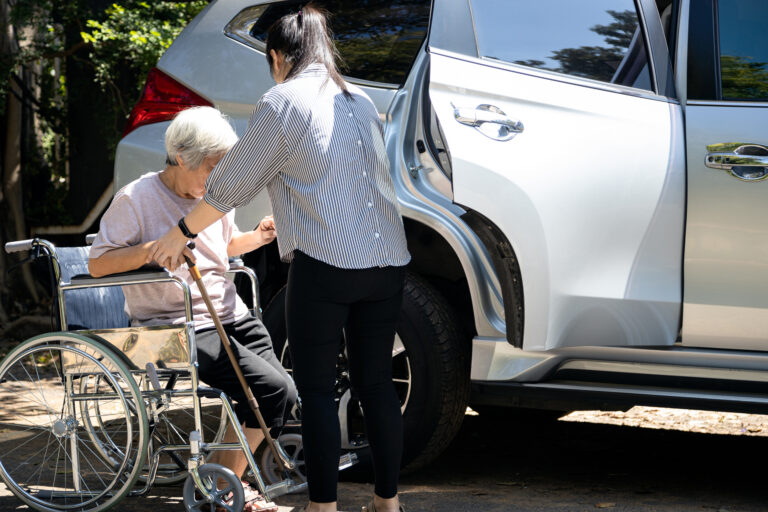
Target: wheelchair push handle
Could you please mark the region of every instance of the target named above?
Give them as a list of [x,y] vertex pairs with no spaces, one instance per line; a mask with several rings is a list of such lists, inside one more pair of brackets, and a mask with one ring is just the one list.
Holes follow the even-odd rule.
[[5,243],[5,251],[10,254],[15,252],[30,251],[35,245],[38,239],[27,239],[29,240],[24,240],[9,242]]

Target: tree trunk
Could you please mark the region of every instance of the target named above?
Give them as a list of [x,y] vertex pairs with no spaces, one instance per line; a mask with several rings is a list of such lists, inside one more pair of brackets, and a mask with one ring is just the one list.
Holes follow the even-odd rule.
[[[6,99],[4,142],[1,174],[2,182],[2,192],[0,196],[0,207],[4,213],[0,233],[0,243],[16,239],[23,239],[27,237],[27,232],[23,207],[22,184],[22,163],[21,142],[23,119],[21,98],[22,93],[18,85],[11,80],[9,84],[9,93]],[[5,27],[2,34],[2,52],[6,58],[10,58],[19,51],[14,27],[9,21],[9,3],[3,0],[0,13],[0,26]],[[23,281],[32,300],[39,303],[39,298],[29,266],[23,266],[21,270]],[[7,297],[10,291],[5,281],[6,259],[4,254],[0,261],[0,291]],[[8,312],[0,305],[0,321],[6,324],[8,320]],[[23,70],[19,75],[26,78]]]

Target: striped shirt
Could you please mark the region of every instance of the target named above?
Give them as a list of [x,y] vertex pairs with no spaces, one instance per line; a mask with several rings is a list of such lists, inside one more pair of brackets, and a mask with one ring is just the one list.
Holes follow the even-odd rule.
[[216,167],[208,178],[205,202],[223,212],[245,205],[266,186],[272,205],[282,261],[291,261],[296,250],[336,267],[350,269],[406,265],[410,259],[384,141],[383,128],[374,104],[363,91],[348,83],[351,97],[347,97],[329,77],[326,68],[320,64],[313,64],[292,79],[277,85],[265,93],[256,106],[245,134]]

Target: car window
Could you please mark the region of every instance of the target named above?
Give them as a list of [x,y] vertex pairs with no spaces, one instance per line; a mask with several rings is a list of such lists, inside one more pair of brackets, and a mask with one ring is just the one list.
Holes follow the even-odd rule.
[[721,94],[722,100],[768,100],[768,3],[764,0],[719,0],[718,7],[719,46]]
[[470,0],[480,57],[499,60],[545,70],[617,84],[650,90],[651,86],[645,45],[633,0],[591,0],[587,2],[576,2],[570,0]]
[[[331,12],[330,24],[342,62],[342,71],[346,76],[369,81],[401,85],[404,81],[426,34],[429,20],[430,0],[320,0],[313,3]],[[270,4],[263,12],[250,31],[251,36],[263,42],[266,38],[266,32],[273,23],[286,13],[296,12],[305,1],[288,1]]]

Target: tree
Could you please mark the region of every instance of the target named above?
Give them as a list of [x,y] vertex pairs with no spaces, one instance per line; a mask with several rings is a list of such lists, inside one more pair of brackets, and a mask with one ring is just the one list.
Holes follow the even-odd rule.
[[722,98],[727,99],[768,100],[768,63],[760,62],[752,62],[742,57],[724,55],[720,56],[722,90]]
[[552,59],[560,63],[560,67],[554,71],[610,82],[630,45],[638,25],[636,13],[630,10],[622,11],[607,10],[607,13],[615,20],[607,25],[595,25],[590,30],[604,37],[606,46],[584,46],[553,51]]
[[[70,179],[82,170],[72,166],[72,148],[83,144],[74,128],[70,109],[79,102],[101,100],[102,109],[82,109],[94,125],[91,131],[100,134],[108,142],[91,150],[104,152],[104,160],[111,162],[126,118],[143,85],[144,77],[189,20],[202,10],[208,1],[151,2],[126,0],[114,3],[103,0],[0,0],[0,15],[4,29],[0,43],[0,135],[3,143],[0,148],[0,246],[7,241],[29,237],[27,220],[40,224],[65,224],[72,220],[65,201],[70,192]],[[40,292],[27,267],[22,270],[22,280],[6,281],[6,270],[11,260],[0,248],[0,323],[5,327],[12,316],[19,315],[17,297],[26,296],[32,305],[40,300]],[[77,77],[80,85],[94,82],[108,92],[104,98],[78,97],[78,91],[68,86]]]

